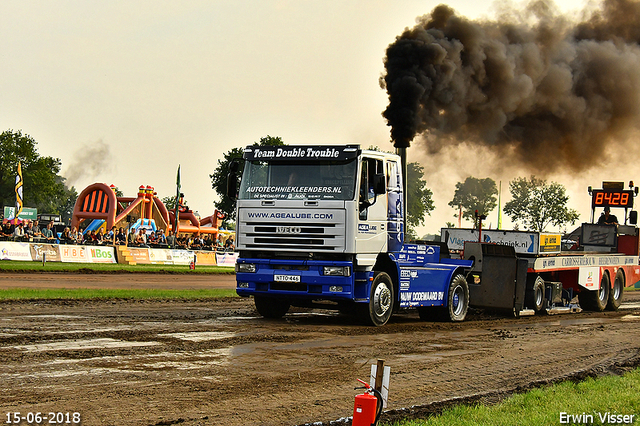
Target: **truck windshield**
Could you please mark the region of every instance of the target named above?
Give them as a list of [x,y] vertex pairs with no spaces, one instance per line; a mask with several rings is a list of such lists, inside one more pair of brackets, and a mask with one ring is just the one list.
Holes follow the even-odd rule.
[[290,161],[282,162],[246,161],[239,195],[239,199],[325,199],[350,200],[354,198],[356,178],[357,162],[355,158],[348,161],[298,161],[294,163]]

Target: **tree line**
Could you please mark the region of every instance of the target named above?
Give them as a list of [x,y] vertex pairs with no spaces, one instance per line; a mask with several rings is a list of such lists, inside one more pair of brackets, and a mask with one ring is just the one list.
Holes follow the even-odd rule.
[[[569,197],[564,186],[555,182],[548,182],[532,175],[528,178],[524,177],[516,178],[509,183],[509,191],[512,199],[504,205],[503,212],[517,225],[522,224],[526,230],[542,232],[550,225],[562,227],[568,224],[574,224],[580,216],[576,210],[567,207]],[[496,209],[498,192],[495,181],[489,178],[481,179],[469,176],[464,182],[457,183],[453,199],[447,204],[462,211],[462,217],[469,220],[474,220],[476,214],[485,216]]]
[[21,164],[24,192],[24,206],[36,208],[39,213],[58,214],[65,218],[70,217],[78,195],[74,187],[67,187],[65,178],[59,175],[61,164],[60,159],[47,156],[42,156],[37,152],[36,141],[30,136],[19,131],[8,130],[0,133],[0,149],[2,153],[0,160],[0,198],[3,206],[15,206],[16,198],[14,185],[19,162]]

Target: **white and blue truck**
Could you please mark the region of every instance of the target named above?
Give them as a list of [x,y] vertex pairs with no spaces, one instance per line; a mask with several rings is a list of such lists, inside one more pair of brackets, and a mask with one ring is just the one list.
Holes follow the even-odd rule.
[[[236,231],[236,249],[239,253],[236,265],[237,295],[246,297],[253,296],[258,313],[267,318],[281,318],[293,306],[330,308],[355,315],[368,324],[379,326],[386,324],[394,312],[406,308],[415,308],[422,319],[464,320],[470,305],[508,311],[516,316],[527,313],[577,311],[571,301],[576,293],[584,292],[582,300],[595,300],[598,308],[619,306],[622,287],[639,277],[637,228],[633,227],[634,238],[626,256],[616,255],[613,247],[606,253],[589,254],[588,262],[572,262],[566,267],[547,266],[563,264],[558,235],[557,251],[545,249],[541,242],[550,238],[538,238],[538,247],[533,255],[516,253],[515,245],[465,241],[463,257],[451,256],[447,241],[454,241],[453,230],[443,230],[443,242],[404,242],[406,195],[403,172],[406,168],[406,156],[361,149],[358,145],[328,146],[249,146],[244,149],[243,161],[231,162],[226,194],[237,202]],[[239,163],[244,163],[241,181],[238,186]],[[572,258],[581,258],[587,254],[573,252]],[[568,277],[571,282],[565,286],[560,282]]]
[[396,310],[407,307],[432,310],[441,316],[457,322],[464,319],[469,305],[469,291],[466,278],[473,261],[449,258],[443,244],[404,243],[404,195],[401,159],[395,154],[364,150],[355,145],[341,146],[249,146],[244,151],[244,166],[241,183],[238,189],[235,169],[231,172],[229,196],[237,195],[236,250],[240,251],[236,266],[237,292],[239,296],[253,296],[257,310],[264,317],[281,318],[291,306],[323,306],[355,314],[368,323],[379,326],[385,324]]

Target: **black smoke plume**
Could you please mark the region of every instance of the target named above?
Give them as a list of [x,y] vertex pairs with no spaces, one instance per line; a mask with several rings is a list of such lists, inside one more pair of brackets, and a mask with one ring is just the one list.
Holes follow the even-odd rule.
[[576,170],[602,163],[608,149],[628,142],[640,125],[640,3],[623,0],[606,0],[595,10],[583,13],[582,22],[576,22],[559,13],[552,1],[534,1],[520,11],[511,8],[501,11],[497,20],[470,20],[459,16],[447,5],[439,5],[429,14],[419,18],[415,27],[406,30],[388,47],[385,61],[386,73],[381,78],[381,86],[388,91],[389,104],[383,115],[391,128],[391,137],[396,147],[408,147],[415,138],[425,145],[429,153],[437,153],[445,146],[455,146],[463,142],[485,146],[500,154],[510,155],[508,160],[544,172],[560,165]]

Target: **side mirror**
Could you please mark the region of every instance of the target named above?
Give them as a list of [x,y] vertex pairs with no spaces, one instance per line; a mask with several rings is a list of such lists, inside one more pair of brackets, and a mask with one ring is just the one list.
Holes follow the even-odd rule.
[[229,199],[234,200],[236,199],[237,192],[238,188],[237,175],[235,172],[230,172],[227,177],[227,181],[226,194]]
[[235,158],[231,160],[229,164],[229,170],[230,172],[235,174],[236,173],[239,171],[239,159]]
[[630,224],[635,225],[637,224],[638,214],[638,212],[636,211],[631,211],[629,214],[629,220]]
[[238,186],[238,173],[240,165],[240,158],[235,158],[229,161],[229,173],[227,176],[227,182],[226,195],[230,200],[235,200],[237,196]]

